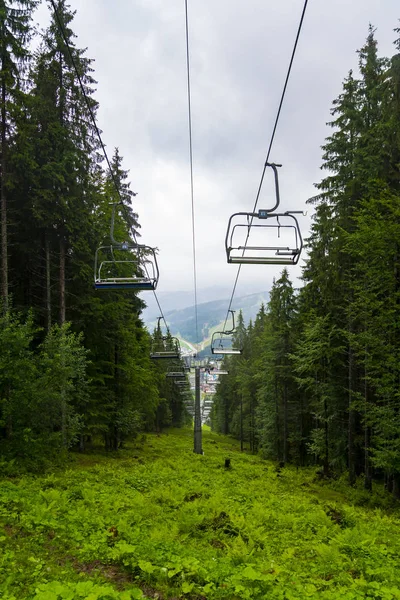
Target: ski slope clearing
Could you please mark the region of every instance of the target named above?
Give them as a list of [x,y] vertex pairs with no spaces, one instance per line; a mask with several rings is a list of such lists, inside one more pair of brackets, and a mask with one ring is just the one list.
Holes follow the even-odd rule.
[[[0,487],[0,595],[3,600],[73,600],[80,597],[94,600],[155,598],[220,599],[279,599],[284,600],[323,599],[400,599],[400,563],[399,508],[381,489],[370,496],[360,488],[350,489],[343,482],[316,483],[314,469],[277,468],[257,457],[241,453],[235,440],[208,432],[204,434],[204,456],[193,455],[191,430],[176,430],[160,436],[150,435],[116,455],[95,454],[78,456],[69,470],[43,477],[3,478]],[[231,469],[224,469],[225,458],[231,458]]]

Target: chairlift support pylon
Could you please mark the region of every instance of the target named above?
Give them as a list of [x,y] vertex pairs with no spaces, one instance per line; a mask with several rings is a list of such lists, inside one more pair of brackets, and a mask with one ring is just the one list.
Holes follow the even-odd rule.
[[[256,212],[236,212],[229,218],[225,241],[225,246],[228,263],[239,264],[262,264],[295,265],[299,260],[303,246],[301,231],[295,214],[303,214],[302,211],[275,212],[280,204],[280,198],[278,174],[277,167],[282,166],[273,163],[266,164],[273,169],[275,182],[275,192],[276,196],[275,205],[269,209],[260,209]],[[268,244],[248,243],[252,231],[267,234]],[[244,237],[239,234],[243,231],[247,232],[244,244],[240,243]],[[270,242],[270,233],[274,234]],[[259,222],[253,223],[256,219]]]
[[156,290],[159,278],[159,271],[154,248],[131,241],[118,242],[114,236],[115,215],[116,207],[119,203],[113,203],[110,231],[111,245],[103,245],[97,248],[95,255],[94,274],[94,288],[100,290],[111,290],[130,289],[135,291],[148,290]]

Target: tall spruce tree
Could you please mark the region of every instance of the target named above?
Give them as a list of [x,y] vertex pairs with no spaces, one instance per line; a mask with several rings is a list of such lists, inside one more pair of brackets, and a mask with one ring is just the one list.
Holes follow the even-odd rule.
[[1,224],[1,294],[4,310],[8,309],[9,279],[8,250],[8,227],[7,198],[10,174],[8,170],[9,164],[9,155],[15,133],[15,126],[17,117],[23,98],[24,81],[23,76],[28,65],[29,52],[28,46],[32,31],[30,26],[33,10],[37,4],[37,0],[19,0],[15,2],[9,2],[1,0],[0,5],[0,152],[0,202]]
[[[52,255],[58,254],[58,278],[59,282],[58,305],[59,320],[62,324],[66,318],[67,281],[73,280],[73,263],[77,253],[72,251],[73,246],[84,245],[84,241],[90,235],[93,198],[93,183],[97,177],[98,164],[97,149],[98,144],[87,103],[90,107],[92,114],[96,114],[97,104],[92,97],[94,81],[92,77],[91,60],[84,56],[85,51],[75,48],[74,35],[71,26],[74,16],[65,0],[58,0],[57,5],[57,14],[52,13],[52,18],[36,57],[36,65],[33,73],[34,89],[34,119],[37,125],[36,160],[38,164],[37,184],[32,204],[32,210],[37,223],[42,230],[45,244],[45,260],[49,261]],[[46,263],[46,286],[53,268]],[[49,290],[46,291],[47,312],[51,311]],[[81,90],[78,74],[86,93]]]

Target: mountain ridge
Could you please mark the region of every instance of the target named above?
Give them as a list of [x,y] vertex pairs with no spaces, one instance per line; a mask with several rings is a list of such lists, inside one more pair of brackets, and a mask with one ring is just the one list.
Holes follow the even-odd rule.
[[[200,343],[209,338],[211,330],[225,321],[229,302],[227,298],[219,299],[201,303],[197,305],[197,313],[199,340],[197,340],[195,312],[194,305],[188,306],[184,308],[168,310],[164,312],[170,331],[173,336],[177,336],[191,344]],[[259,292],[236,298],[233,304],[233,308],[237,313],[242,310],[244,320],[246,324],[251,320],[254,320],[262,303],[267,304],[269,296],[268,292]],[[157,323],[157,319],[145,320],[144,322],[151,333]]]

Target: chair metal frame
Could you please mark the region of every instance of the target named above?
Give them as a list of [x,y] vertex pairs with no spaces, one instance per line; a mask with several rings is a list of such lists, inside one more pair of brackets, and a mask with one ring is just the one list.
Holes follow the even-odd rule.
[[[180,344],[178,338],[174,337],[167,336],[163,336],[160,340],[153,340],[152,348],[150,354],[150,358],[154,360],[161,360],[159,359],[170,360],[179,359],[181,355]],[[161,344],[157,348],[157,341]],[[163,343],[163,349],[160,348]]]
[[[225,336],[226,341],[232,338],[232,332],[231,331],[227,332],[216,332],[212,335],[211,346],[211,354],[228,355],[242,355],[242,349],[232,347],[224,347],[223,341]],[[219,340],[219,343],[216,341]]]
[[[96,249],[94,267],[94,287],[98,290],[111,290],[130,289],[135,291],[148,290],[152,291],[156,289],[159,278],[159,271],[155,249],[149,246],[138,244],[134,241],[129,240],[120,242],[116,240],[114,236],[115,216],[116,206],[122,203],[113,203],[110,231],[111,245],[103,245]],[[119,276],[104,272],[112,266],[127,266],[132,269],[132,274],[127,276]],[[116,251],[129,253],[128,259],[124,259],[113,255]],[[101,259],[102,255],[106,255],[106,259]]]
[[[275,203],[273,207],[266,209],[260,209],[256,212],[236,212],[229,219],[225,240],[225,247],[228,263],[239,264],[260,264],[293,265],[298,263],[303,246],[301,231],[295,214],[303,214],[302,211],[275,212],[280,204],[279,180],[277,168],[283,165],[272,163],[265,164],[273,169],[275,185]],[[246,245],[252,227],[270,230],[277,230],[277,239],[280,237],[281,229],[288,229],[293,230],[293,244],[288,246],[283,245],[253,246]],[[247,228],[247,237],[244,245],[234,245],[233,235],[240,228]],[[247,222],[233,222],[239,217],[245,217]],[[253,225],[254,218],[265,222]],[[266,223],[272,219],[276,219],[276,223]],[[279,219],[285,219],[286,223],[281,223]],[[264,255],[255,255],[256,252],[260,253],[264,252]],[[236,254],[241,252],[241,255]]]
[[[294,265],[298,263],[303,246],[303,242],[300,229],[297,218],[293,215],[300,211],[288,211],[280,213],[271,213],[261,209],[257,212],[252,213],[240,212],[234,213],[229,219],[225,242],[225,246],[228,263],[237,264],[263,264]],[[292,237],[294,244],[290,246],[277,244],[265,246],[234,245],[233,237],[235,233],[240,228],[245,228],[249,231],[252,228],[261,228],[269,230],[273,229],[278,231],[278,239],[280,234],[280,229],[291,229],[294,235]],[[247,218],[247,223],[238,223],[232,224],[233,220],[238,216]],[[257,218],[266,222],[262,224],[254,224],[249,222]],[[254,252],[264,252],[263,256],[256,256]],[[282,218],[291,220],[286,223],[280,221]],[[267,223],[268,220],[276,220],[276,223]],[[235,253],[242,252],[240,256]]]

